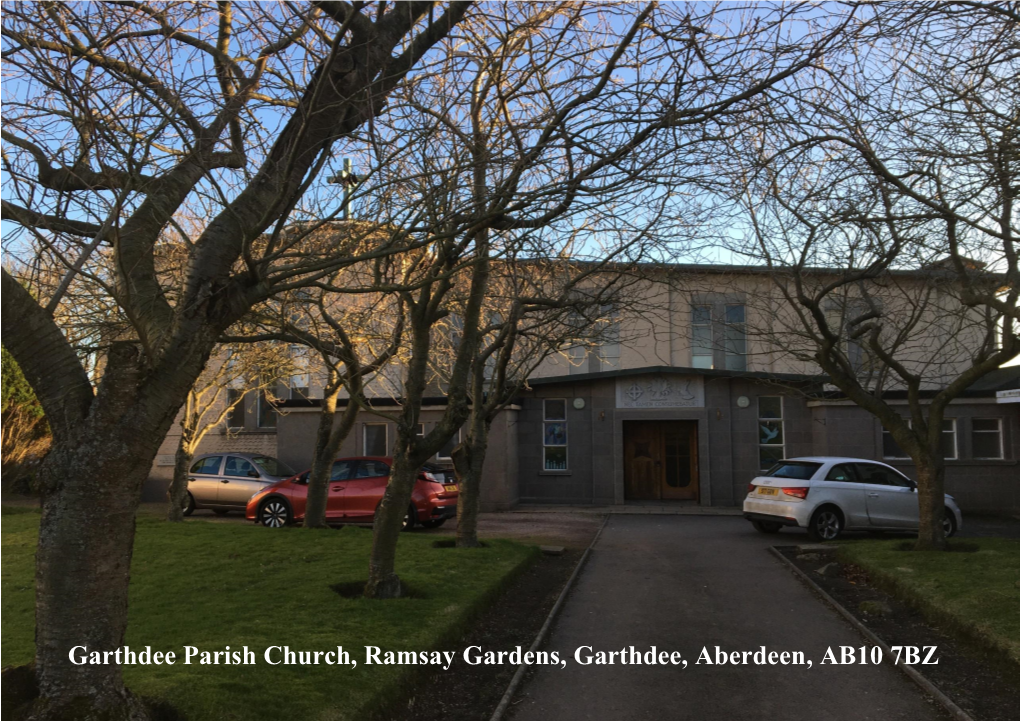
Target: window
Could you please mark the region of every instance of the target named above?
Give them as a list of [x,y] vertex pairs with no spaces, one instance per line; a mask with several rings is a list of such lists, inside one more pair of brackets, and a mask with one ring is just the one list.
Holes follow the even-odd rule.
[[899,487],[911,487],[913,484],[895,471],[889,468],[875,464],[858,463],[854,465],[861,483],[873,485],[879,485]]
[[416,423],[416,430],[415,434],[416,438],[420,439],[424,438],[425,432],[425,428],[424,423]]
[[291,345],[289,351],[295,374],[290,377],[289,385],[292,399],[310,398],[310,385],[311,375],[309,371],[309,348],[301,345]]
[[709,305],[694,305],[692,309],[692,367],[710,369],[714,367],[713,358],[713,344],[711,318],[713,308]]
[[745,312],[745,305],[725,305],[724,347],[724,366],[726,370],[747,371]]
[[461,437],[461,431],[459,428],[437,453],[437,459],[446,460],[452,460],[452,453],[454,448],[460,443]]
[[219,473],[222,456],[210,456],[199,460],[194,463],[191,469],[191,474],[216,475]]
[[758,424],[760,469],[769,469],[782,460],[785,454],[785,445],[782,397],[758,396]]
[[768,477],[775,478],[797,480],[810,480],[822,465],[820,463],[810,462],[806,462],[790,461],[776,464],[769,469],[766,473]]
[[899,446],[893,437],[890,431],[883,427],[882,436],[883,457],[889,459],[905,459],[909,457]]
[[273,457],[266,456],[252,457],[252,461],[264,471],[267,475],[279,477],[289,477],[295,475],[295,471],[281,461]]
[[259,428],[275,428],[277,420],[277,411],[269,394],[265,391],[261,391],[258,396],[257,421]]
[[1001,418],[984,419],[974,418],[972,422],[972,442],[973,458],[978,459],[1003,459],[1002,428]]
[[227,458],[224,470],[224,475],[228,476],[243,477],[258,477],[258,473],[250,462],[242,458],[231,456]]
[[351,478],[354,462],[350,461],[335,461],[332,467],[330,477],[330,481],[345,481]]
[[391,468],[383,462],[371,460],[363,460],[359,462],[357,472],[355,477],[358,478],[384,477],[388,476]]
[[240,389],[228,388],[226,401],[230,409],[227,415],[226,422],[228,428],[244,428],[245,424],[244,391]]
[[948,460],[954,460],[958,458],[958,451],[956,427],[956,419],[944,419],[942,423],[941,448],[944,458]]
[[603,305],[600,309],[601,341],[596,351],[596,356],[600,371],[616,369],[620,367],[621,348],[620,343],[620,328],[618,312],[610,305]]
[[825,481],[840,482],[849,482],[854,483],[859,482],[855,474],[851,464],[840,464],[832,467],[826,477]]
[[543,470],[568,470],[566,406],[568,402],[564,399],[545,399],[544,403],[543,438]]
[[363,425],[363,455],[370,456],[386,456],[388,447],[387,430],[387,424],[383,423],[367,423]]
[[588,363],[588,352],[586,347],[580,345],[576,345],[569,348],[567,352],[568,364],[568,375],[581,374],[589,372]]

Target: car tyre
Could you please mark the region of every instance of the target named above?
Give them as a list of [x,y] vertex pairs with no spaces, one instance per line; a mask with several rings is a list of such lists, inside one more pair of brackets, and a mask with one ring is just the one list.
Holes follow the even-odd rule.
[[440,528],[446,521],[445,517],[444,519],[431,520],[422,522],[421,524],[424,528],[429,529]]
[[775,522],[762,521],[758,520],[752,520],[752,526],[758,531],[765,534],[774,534],[780,532],[782,524]]
[[413,504],[409,506],[402,522],[401,531],[408,531],[412,530],[417,521],[417,514]]
[[195,502],[193,497],[191,493],[187,492],[183,502],[182,512],[183,516],[190,516],[194,512],[195,508]]
[[277,528],[289,525],[292,521],[292,517],[290,508],[286,501],[278,497],[276,498],[270,498],[263,502],[259,510],[258,519],[260,524],[266,527]]
[[842,515],[835,506],[823,506],[815,511],[812,516],[808,528],[808,534],[812,541],[816,542],[831,541],[835,540],[839,537],[843,530],[844,523]]
[[950,538],[955,535],[957,528],[957,523],[954,515],[951,511],[946,510],[943,520],[943,529],[946,538]]

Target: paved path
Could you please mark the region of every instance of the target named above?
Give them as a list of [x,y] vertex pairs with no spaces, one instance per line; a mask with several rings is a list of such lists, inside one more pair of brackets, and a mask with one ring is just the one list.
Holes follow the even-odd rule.
[[[612,516],[562,612],[546,647],[569,659],[567,668],[541,666],[515,699],[513,721],[653,719],[828,721],[932,721],[947,718],[904,676],[888,664],[843,666],[819,665],[828,646],[862,646],[866,641],[803,586],[766,551],[767,546],[785,538],[758,535],[744,519],[685,516]],[[575,648],[585,645],[608,651],[630,646],[680,651],[688,661],[688,668],[639,665],[581,666],[572,661]],[[775,651],[803,651],[814,667],[774,666],[710,666],[693,664],[704,645],[711,651],[717,645],[728,651],[753,651],[764,645]],[[792,543],[807,541],[801,535],[788,534]]]

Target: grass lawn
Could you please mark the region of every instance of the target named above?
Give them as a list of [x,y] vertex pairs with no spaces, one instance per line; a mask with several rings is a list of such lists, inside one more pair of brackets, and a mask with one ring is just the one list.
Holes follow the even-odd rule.
[[[306,531],[296,528],[272,530],[246,524],[209,523],[195,519],[179,525],[143,516],[139,517],[132,572],[127,643],[134,650],[175,651],[178,659],[174,666],[126,666],[124,672],[127,686],[141,695],[168,700],[190,719],[354,719],[381,708],[407,689],[415,667],[364,665],[364,645],[374,645],[386,650],[424,651],[455,640],[470,618],[497,591],[508,576],[536,557],[537,549],[495,539],[482,549],[434,549],[432,535],[402,534],[399,546],[397,572],[420,596],[390,601],[340,597],[329,586],[366,579],[371,530],[349,527],[339,530]],[[4,509],[2,526],[2,665],[29,663],[33,655],[33,561],[39,517],[34,509]],[[262,654],[271,645],[288,646],[293,650],[332,650],[341,645],[358,663],[357,667],[267,665]],[[248,647],[256,654],[256,665],[183,666],[184,644],[210,651]]]
[[944,623],[988,646],[998,649],[1020,665],[1020,540],[982,538],[951,541],[960,547],[974,552],[919,552],[905,549],[903,540],[862,541],[848,543],[839,549],[841,557],[864,568],[879,582],[907,601],[917,606],[934,621]]

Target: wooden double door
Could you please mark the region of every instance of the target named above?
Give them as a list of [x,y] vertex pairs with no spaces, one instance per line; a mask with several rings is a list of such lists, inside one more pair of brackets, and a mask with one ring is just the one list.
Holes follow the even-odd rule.
[[698,500],[699,495],[697,421],[625,421],[623,425],[624,447],[624,480],[625,500]]

